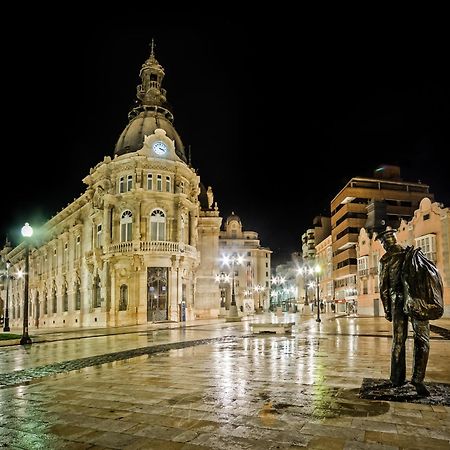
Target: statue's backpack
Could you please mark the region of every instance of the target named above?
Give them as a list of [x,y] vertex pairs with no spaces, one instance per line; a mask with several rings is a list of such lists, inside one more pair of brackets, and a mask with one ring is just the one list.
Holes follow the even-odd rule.
[[420,248],[414,248],[410,247],[407,251],[405,258],[402,277],[405,289],[405,297],[404,312],[410,316],[418,320],[433,320],[441,318],[444,312],[443,291],[443,284],[441,276],[434,263],[425,256]]

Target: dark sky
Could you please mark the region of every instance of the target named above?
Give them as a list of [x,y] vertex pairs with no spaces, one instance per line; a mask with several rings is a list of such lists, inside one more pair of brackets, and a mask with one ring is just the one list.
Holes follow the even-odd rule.
[[412,32],[395,27],[366,27],[365,22],[356,27],[343,23],[330,27],[318,21],[313,33],[287,14],[282,26],[268,14],[258,21],[220,17],[172,18],[166,20],[118,18],[86,19],[69,23],[47,20],[21,29],[22,41],[8,40],[2,60],[7,69],[3,105],[4,117],[3,164],[3,211],[0,221],[0,238],[16,239],[23,222],[40,225],[85,190],[81,180],[104,156],[113,154],[115,142],[127,123],[127,114],[134,102],[140,67],[149,54],[149,42],[155,37],[157,58],[166,70],[165,86],[174,111],[176,127],[186,147],[191,144],[192,161],[206,187],[211,184],[223,218],[233,211],[241,217],[245,229],[260,232],[261,243],[274,251],[275,263],[287,258],[292,251],[298,251],[300,235],[311,225],[314,215],[329,214],[329,202],[352,176],[370,176],[379,164],[400,164],[404,180],[428,183],[437,200],[450,207],[450,172],[441,159],[449,153],[450,95],[445,32],[416,29]]

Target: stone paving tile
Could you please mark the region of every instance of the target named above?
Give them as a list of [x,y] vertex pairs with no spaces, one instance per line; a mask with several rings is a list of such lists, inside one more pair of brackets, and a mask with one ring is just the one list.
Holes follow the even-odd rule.
[[443,440],[413,435],[405,435],[393,433],[386,433],[374,431],[367,431],[365,434],[365,441],[369,443],[376,443],[384,445],[390,445],[400,449],[417,450],[448,450],[450,443]]
[[[134,450],[149,448],[182,449],[216,448],[221,449],[273,449],[298,448],[350,449],[449,448],[449,408],[429,405],[373,401],[358,398],[358,389],[368,370],[373,370],[372,376],[386,377],[389,365],[389,339],[374,341],[374,337],[337,336],[325,338],[299,336],[254,337],[181,349],[70,372],[18,387],[0,389],[0,412],[8,405],[10,413],[0,415],[0,427],[5,426],[21,439],[33,433],[20,426],[32,417],[37,426],[35,437],[47,439],[48,450],[66,448],[127,448]],[[446,381],[449,372],[442,360],[448,361],[450,349],[447,343],[438,357],[430,355],[430,373],[440,374],[433,381]],[[20,447],[16,440],[10,444]]]

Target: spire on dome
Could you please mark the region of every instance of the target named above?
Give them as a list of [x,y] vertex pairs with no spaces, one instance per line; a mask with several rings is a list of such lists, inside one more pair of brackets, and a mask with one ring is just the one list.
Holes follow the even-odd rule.
[[153,37],[150,46],[150,55],[142,66],[139,74],[142,81],[140,85],[137,86],[137,94],[138,104],[129,114],[129,118],[130,120],[137,116],[141,111],[151,109],[163,114],[168,120],[173,121],[173,117],[170,106],[167,101],[166,96],[166,90],[162,88],[162,83],[165,75],[164,68],[160,65],[155,56],[155,51],[156,45]]

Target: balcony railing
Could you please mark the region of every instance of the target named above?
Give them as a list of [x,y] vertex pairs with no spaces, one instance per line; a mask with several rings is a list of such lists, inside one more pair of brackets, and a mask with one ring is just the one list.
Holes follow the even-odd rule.
[[180,242],[162,241],[128,241],[110,245],[108,249],[108,253],[120,253],[141,252],[164,253],[169,254],[184,253],[190,256],[195,257],[197,253],[195,247]]

